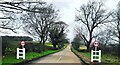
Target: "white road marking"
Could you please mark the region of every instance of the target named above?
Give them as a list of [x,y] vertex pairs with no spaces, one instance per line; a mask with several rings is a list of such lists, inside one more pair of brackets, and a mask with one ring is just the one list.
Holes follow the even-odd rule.
[[56,61],[59,62],[62,57],[58,57],[60,58]]
[[60,56],[57,61],[58,63],[62,57],[61,55],[64,53],[62,52],[58,55]]

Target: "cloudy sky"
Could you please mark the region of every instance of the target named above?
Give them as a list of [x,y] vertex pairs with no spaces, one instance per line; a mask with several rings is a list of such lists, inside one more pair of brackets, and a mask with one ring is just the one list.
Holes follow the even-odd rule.
[[[55,8],[60,10],[60,12],[59,13],[61,18],[60,19],[60,20],[65,22],[69,25],[68,30],[69,28],[69,32],[67,32],[68,36],[67,37],[71,40],[72,40],[75,34],[73,29],[77,23],[74,21],[75,17],[75,16],[77,13],[76,9],[80,9],[78,8],[83,4],[87,3],[89,0],[42,0],[44,1],[48,3],[49,3],[53,4]],[[119,0],[105,0],[105,4],[106,8],[110,10],[115,9]],[[14,34],[15,35],[13,32],[12,36]],[[20,36],[22,34],[21,32]],[[96,0],[98,1],[100,0]]]
[[[77,13],[76,9],[80,9],[79,8],[82,4],[86,4],[89,0],[42,0],[45,1],[48,3],[52,3],[55,7],[55,8],[60,10],[60,16],[61,18],[59,19],[65,22],[69,25],[68,30],[69,28],[68,37],[69,38],[72,40],[75,34],[73,28],[75,27],[76,23],[74,20],[75,18],[75,16]],[[105,0],[105,4],[106,8],[110,10],[115,9],[119,0]],[[96,0],[98,1],[100,0]]]

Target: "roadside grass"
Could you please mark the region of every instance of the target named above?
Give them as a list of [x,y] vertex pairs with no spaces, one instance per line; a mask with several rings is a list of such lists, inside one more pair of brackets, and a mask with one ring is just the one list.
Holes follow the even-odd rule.
[[119,63],[120,61],[118,57],[119,56],[117,56],[110,54],[104,54],[103,52],[102,57],[102,62],[105,63]]
[[[103,53],[101,56],[101,59],[102,63],[119,63],[120,61],[119,62],[118,57],[111,54],[107,54]],[[78,52],[85,57],[90,58],[90,54],[91,56],[90,52]]]
[[[48,42],[44,44],[47,46],[53,47],[52,43]],[[65,42],[64,47],[68,45],[68,43],[66,43]],[[58,45],[55,46],[58,48]]]
[[78,52],[81,54],[85,56],[86,57],[90,58],[90,52]]
[[[102,53],[101,58],[102,63],[110,63],[110,65],[112,64],[113,65],[117,64],[115,63],[120,63],[120,61],[118,57],[119,56],[117,56],[110,54]],[[72,47],[72,51],[76,54],[80,56],[86,63],[90,63],[91,52],[81,51],[80,52],[76,50],[73,48]],[[85,50],[86,47],[82,45],[80,48],[80,50]]]
[[[2,59],[2,65],[11,65],[19,63],[26,61],[32,60],[32,59],[45,56],[53,53],[58,52],[64,49],[64,47],[65,49],[67,45],[65,45],[62,49],[56,50],[48,50],[41,52],[43,53],[31,52],[27,52],[26,54],[26,58],[24,59],[16,59],[16,54],[8,55],[7,55],[3,58]],[[50,42],[48,45],[52,45]]]
[[79,49],[82,50],[86,50],[88,48],[84,45],[81,45]]
[[7,55],[4,59],[3,57],[2,64],[3,65],[10,65],[15,64],[20,62],[28,60],[32,60],[34,58],[41,57],[45,55],[46,55],[60,51],[58,50],[48,50],[41,53],[31,52],[26,53],[26,57],[25,60],[23,59],[16,59],[16,55],[15,54],[13,55]]
[[44,44],[47,46],[53,47],[52,43],[48,42]]

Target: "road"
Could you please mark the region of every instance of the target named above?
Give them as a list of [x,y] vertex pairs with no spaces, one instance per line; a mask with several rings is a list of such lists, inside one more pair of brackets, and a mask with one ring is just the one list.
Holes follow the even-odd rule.
[[31,65],[39,63],[70,63],[68,64],[74,63],[74,65],[82,65],[79,58],[72,52],[71,51],[70,49],[71,45],[70,43],[65,49],[61,51],[47,56],[31,62],[27,65]]

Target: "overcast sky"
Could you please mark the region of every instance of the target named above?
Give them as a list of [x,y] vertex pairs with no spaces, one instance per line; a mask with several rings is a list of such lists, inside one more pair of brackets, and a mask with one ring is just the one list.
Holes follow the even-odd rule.
[[[66,22],[69,26],[68,28],[69,30],[68,34],[67,32],[68,36],[67,37],[71,40],[72,40],[75,34],[73,28],[74,28],[76,24],[74,20],[75,18],[75,16],[77,13],[76,9],[80,9],[78,8],[83,4],[87,3],[89,0],[42,0],[44,1],[48,3],[49,3],[53,4],[55,8],[60,10],[60,12],[59,13],[61,18],[60,19],[60,20]],[[106,8],[110,10],[115,9],[119,0],[106,0],[105,4]]]
[[[65,22],[69,25],[68,30],[69,28],[69,33],[66,34],[68,34],[68,38],[70,38],[72,40],[73,39],[75,34],[73,28],[74,28],[76,24],[74,20],[75,18],[75,16],[77,13],[76,9],[80,9],[78,8],[83,4],[87,3],[89,0],[42,0],[48,2],[48,3],[52,3],[55,7],[55,8],[60,10],[60,16],[61,18],[59,19]],[[106,8],[110,10],[115,9],[119,0],[106,0],[105,4]],[[100,0],[96,0],[98,1]]]

